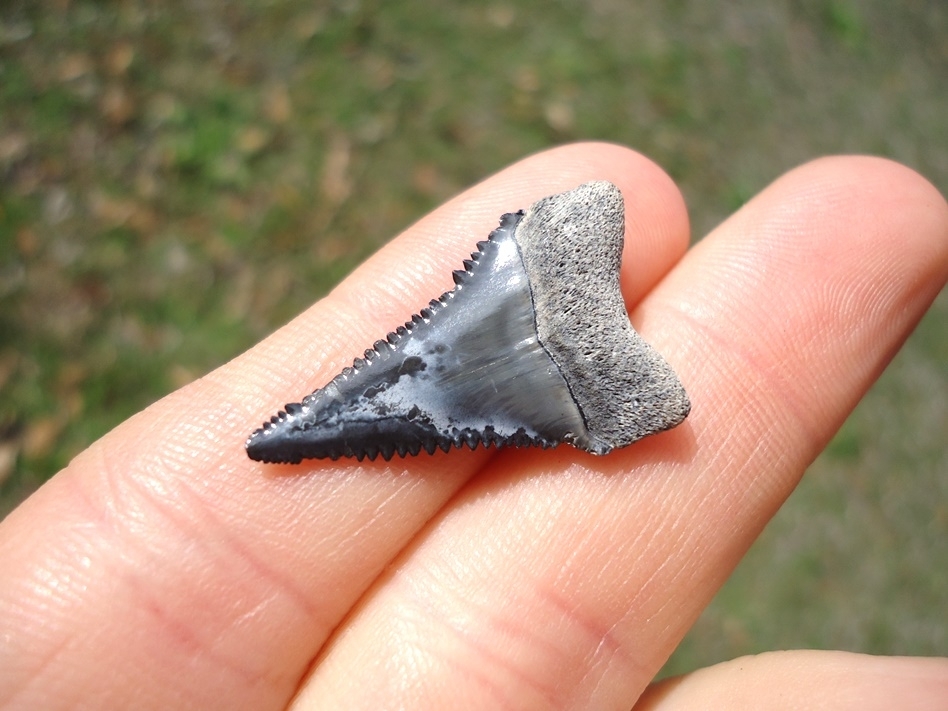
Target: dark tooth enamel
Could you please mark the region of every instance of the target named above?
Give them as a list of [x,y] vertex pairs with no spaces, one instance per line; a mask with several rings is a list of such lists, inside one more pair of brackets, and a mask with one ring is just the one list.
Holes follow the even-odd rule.
[[546,448],[565,442],[598,455],[682,423],[691,408],[686,393],[671,368],[631,327],[620,290],[618,275],[624,229],[623,200],[615,186],[600,181],[539,201],[527,210],[503,215],[498,226],[453,276],[456,288],[434,300],[358,358],[323,388],[280,411],[247,439],[247,455],[259,461],[296,463],[307,458],[375,460],[464,447],[536,446]]

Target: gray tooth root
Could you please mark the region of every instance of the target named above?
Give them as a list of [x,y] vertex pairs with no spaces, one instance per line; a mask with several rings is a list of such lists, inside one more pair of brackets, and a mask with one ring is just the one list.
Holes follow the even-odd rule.
[[620,289],[619,275],[624,237],[624,205],[620,191],[610,183],[602,181],[584,184],[572,192],[543,199],[531,206],[516,234],[533,294],[539,339],[563,373],[588,426],[588,438],[575,444],[594,453],[603,454],[654,433],[680,425],[690,412],[690,401],[676,374],[661,356],[637,334],[630,323]]
[[624,211],[621,193],[610,182],[592,182],[568,192],[539,200],[526,211],[502,216],[500,225],[454,275],[456,287],[420,311],[322,388],[277,414],[249,437],[246,446],[250,458],[270,462],[298,462],[305,458],[389,458],[465,446],[553,446],[565,442],[599,455],[680,424],[691,410],[688,398],[672,368],[631,328],[618,283],[624,231]]

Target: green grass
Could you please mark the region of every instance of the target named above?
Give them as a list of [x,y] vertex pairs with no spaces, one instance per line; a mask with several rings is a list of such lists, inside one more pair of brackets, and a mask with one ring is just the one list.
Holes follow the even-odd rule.
[[[479,4],[458,2],[210,3],[40,3],[13,0],[0,8],[0,446],[16,456],[0,482],[0,516],[96,438],[140,408],[242,351],[319,297],[379,245],[440,201],[527,153],[561,142],[589,138],[626,142],[653,157],[678,180],[690,205],[696,236],[705,232],[784,170],[823,153],[872,152],[905,161],[944,189],[948,182],[947,10],[939,0],[912,3],[768,0],[722,4],[613,0]],[[819,461],[668,665],[667,673],[763,649],[803,646],[914,654],[944,653],[948,646],[945,604],[948,545],[948,304],[943,297]]]

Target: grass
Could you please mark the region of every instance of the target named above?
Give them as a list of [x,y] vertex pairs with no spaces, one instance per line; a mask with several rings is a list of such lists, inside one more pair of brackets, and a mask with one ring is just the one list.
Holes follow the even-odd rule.
[[[653,157],[677,179],[689,202],[696,234],[701,235],[783,171],[823,153],[870,151],[911,165],[944,189],[948,182],[946,8],[939,0],[914,3],[750,0],[727,4],[611,0],[478,4],[375,1],[161,4],[10,0],[0,10],[0,516],[81,450],[128,415],[248,347],[319,297],[380,244],[440,201],[527,153],[561,142],[592,137],[626,143]],[[944,615],[948,550],[948,303],[944,295],[818,462],[667,666],[669,673],[756,650],[801,646],[912,654],[945,653],[948,636]]]

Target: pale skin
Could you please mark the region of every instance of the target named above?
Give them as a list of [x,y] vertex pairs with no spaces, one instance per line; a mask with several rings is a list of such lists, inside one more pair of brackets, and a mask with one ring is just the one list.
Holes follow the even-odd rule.
[[[907,168],[875,158],[822,158],[778,179],[690,251],[685,204],[671,180],[645,157],[616,146],[582,143],[530,157],[460,195],[395,239],[320,302],[250,351],[135,416],[89,448],[0,524],[0,708],[385,709],[788,709],[947,708],[948,660],[873,657],[831,652],[782,652],[729,662],[654,686],[652,678],[811,463],[897,350],[948,278],[948,206],[933,186]],[[634,324],[676,369],[694,406],[684,425],[600,458],[564,446],[554,450],[461,451],[374,463],[311,461],[297,466],[261,465],[246,458],[242,441],[270,413],[323,384],[364,349],[451,285],[451,273],[505,213],[592,179],[610,180],[621,187],[628,215],[622,285]]]

